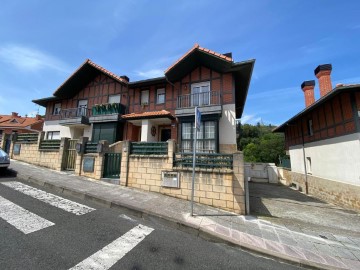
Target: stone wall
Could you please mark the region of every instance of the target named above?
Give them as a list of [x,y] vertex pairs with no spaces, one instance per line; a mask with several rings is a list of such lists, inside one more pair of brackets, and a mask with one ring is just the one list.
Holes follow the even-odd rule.
[[[333,203],[337,205],[352,209],[356,211],[360,211],[360,186],[358,186],[340,182],[308,175],[307,178],[308,186],[308,190],[309,194],[313,196],[323,200],[327,202]],[[294,172],[290,172],[291,183],[298,185],[299,189],[305,192],[306,189],[305,184],[305,176],[306,175]]]
[[[170,140],[168,147],[168,155],[129,155],[129,149],[128,142],[124,142],[123,149],[121,173],[121,184],[127,186],[142,189],[148,191],[157,192],[171,196],[187,200],[191,200],[192,181],[192,170],[173,167],[173,151],[175,147],[174,141]],[[216,207],[233,212],[241,214],[245,214],[245,197],[243,157],[241,152],[234,154],[233,165],[233,170],[227,169],[196,169],[194,201],[200,203]],[[162,171],[179,172],[180,186],[179,188],[162,187]],[[129,162],[127,166],[127,159]]]
[[291,169],[286,168],[282,167],[278,167],[279,182],[284,185],[289,186],[291,185]]

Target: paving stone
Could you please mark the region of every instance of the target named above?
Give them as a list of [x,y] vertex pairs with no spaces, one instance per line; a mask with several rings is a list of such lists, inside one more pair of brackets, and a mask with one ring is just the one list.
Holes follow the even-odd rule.
[[265,244],[267,249],[281,253],[284,253],[284,249],[282,244],[277,242],[265,239],[264,238],[264,242]]
[[297,258],[306,259],[306,258],[303,251],[302,250],[302,249],[294,247],[287,245],[283,245],[284,253],[288,255],[289,256],[291,256]]
[[348,269],[356,270],[359,270],[360,268],[360,262],[357,260],[351,260],[343,258],[343,259],[340,260],[348,267]]
[[317,254],[314,252],[313,252],[306,250],[302,250],[302,251],[305,256],[307,260],[315,262],[324,264],[326,263],[325,259],[321,256]]
[[263,238],[269,240],[278,242],[280,241],[279,238],[274,229],[270,228],[272,229],[263,229],[261,230]]
[[226,227],[219,225],[217,225],[215,229],[215,232],[223,235],[229,237],[230,235],[230,229]]
[[345,264],[340,260],[342,259],[338,259],[332,256],[324,255],[321,256],[325,259],[327,265],[328,265],[339,268],[340,270],[340,268],[345,269],[347,268],[346,264]]

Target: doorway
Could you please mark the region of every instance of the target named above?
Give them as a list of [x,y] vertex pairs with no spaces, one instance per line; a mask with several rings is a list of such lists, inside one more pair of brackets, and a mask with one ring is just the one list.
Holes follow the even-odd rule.
[[170,138],[171,140],[171,129],[169,128],[163,128],[162,130],[161,128],[160,141],[165,142],[169,140]]

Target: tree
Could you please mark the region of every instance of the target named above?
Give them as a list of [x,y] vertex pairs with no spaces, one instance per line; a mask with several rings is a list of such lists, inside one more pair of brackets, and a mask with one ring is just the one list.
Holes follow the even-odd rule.
[[247,124],[243,125],[239,124],[238,128],[239,132],[238,145],[238,149],[244,153],[244,160],[248,162],[254,162],[279,163],[279,157],[285,157],[285,150],[284,135],[279,133],[272,133],[272,130],[275,126],[270,125],[266,126],[259,123],[255,126]]

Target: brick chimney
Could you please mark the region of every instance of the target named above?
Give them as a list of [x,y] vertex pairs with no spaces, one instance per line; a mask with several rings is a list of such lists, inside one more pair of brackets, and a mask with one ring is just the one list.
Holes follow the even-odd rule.
[[36,120],[42,120],[42,119],[41,115],[38,114],[35,116]]
[[315,81],[313,80],[309,80],[311,81],[304,81],[301,85],[301,87],[304,93],[305,101],[305,106],[308,107],[314,103],[315,102],[314,93]]
[[320,91],[320,97],[322,97],[332,90],[332,85],[330,76],[332,69],[332,65],[330,64],[322,64],[324,65],[319,65],[314,71],[316,77],[318,78]]
[[120,77],[120,78],[128,82],[129,84],[130,80],[129,77],[125,76],[127,75],[123,75],[121,76]]
[[18,113],[16,112],[12,112],[12,117],[18,117]]

